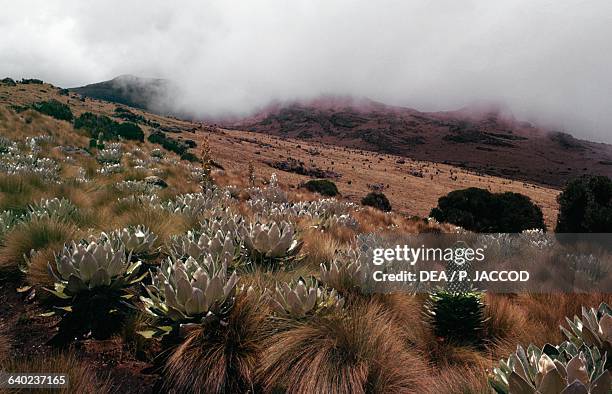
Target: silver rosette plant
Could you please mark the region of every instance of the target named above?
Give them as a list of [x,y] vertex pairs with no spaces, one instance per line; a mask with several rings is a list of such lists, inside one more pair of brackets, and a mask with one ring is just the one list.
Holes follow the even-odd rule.
[[242,227],[242,238],[246,249],[252,261],[257,265],[263,266],[273,270],[285,265],[295,259],[301,248],[302,244],[299,240],[293,225],[284,221],[279,223],[275,222],[269,223],[252,223],[248,226]]
[[228,276],[227,266],[215,264],[210,257],[197,260],[192,257],[183,260],[170,257],[163,261],[157,273],[152,275],[152,284],[145,287],[148,296],[140,298],[144,303],[146,311],[157,319],[158,325],[151,331],[142,331],[141,335],[159,337],[172,332],[176,335],[180,335],[194,326],[218,322],[222,324],[224,319],[233,306],[238,278],[235,272]]
[[499,366],[495,368],[489,382],[494,391],[499,394],[529,393],[540,394],[575,393],[594,394],[608,394],[612,385],[612,378],[609,371],[605,369],[606,355],[601,353],[595,348],[590,349],[586,347],[580,349],[561,346],[557,347],[547,344],[543,349],[530,345],[526,351],[519,345],[516,352],[506,360],[501,360]]
[[52,343],[64,344],[76,338],[90,335],[98,340],[108,338],[120,328],[122,322],[133,307],[130,303],[133,297],[130,288],[143,279],[144,275],[139,275],[140,262],[132,262],[129,254],[125,253],[124,247],[116,248],[109,242],[83,242],[67,244],[56,257],[55,264],[49,264],[49,269],[55,283],[53,289],[47,289],[57,297],[56,310],[62,317],[57,335],[52,339]]
[[197,260],[201,260],[210,257],[217,263],[228,266],[232,265],[234,261],[239,259],[240,255],[240,246],[231,234],[218,230],[212,236],[205,233],[198,236],[196,232],[190,231],[187,234],[173,237],[170,243],[170,254],[177,259],[184,259],[191,257]]
[[322,263],[320,266],[320,280],[329,286],[337,289],[343,293],[353,291],[364,292],[368,288],[369,276],[370,272],[367,260],[367,256],[352,249],[342,252],[338,252],[334,260],[328,264]]
[[131,226],[115,230],[107,233],[103,232],[100,237],[100,243],[108,242],[112,244],[115,249],[123,248],[127,253],[131,254],[132,258],[147,259],[155,257],[159,251],[159,247],[156,246],[157,236],[146,227],[141,225],[136,226]]
[[274,314],[279,317],[301,319],[313,315],[323,315],[329,313],[340,311],[344,305],[344,299],[338,295],[335,290],[328,290],[319,286],[315,280],[306,280],[300,279],[292,284],[284,283],[276,286],[275,290],[269,294],[269,304],[272,309]]
[[65,198],[53,198],[51,199],[42,199],[39,203],[31,205],[29,214],[30,218],[52,218],[60,220],[76,220],[79,215],[79,210],[71,201]]

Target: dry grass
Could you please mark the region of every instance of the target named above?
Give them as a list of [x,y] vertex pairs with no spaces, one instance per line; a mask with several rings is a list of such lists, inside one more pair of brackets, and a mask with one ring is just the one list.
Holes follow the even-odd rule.
[[487,382],[487,374],[483,370],[469,366],[457,368],[443,368],[439,370],[437,374],[425,378],[426,380],[426,389],[422,392],[425,394],[491,394],[491,390]]
[[528,317],[531,324],[541,325],[541,330],[524,339],[532,339],[535,344],[542,346],[547,342],[554,343],[559,343],[565,339],[558,327],[561,325],[566,325],[565,317],[571,318],[575,315],[580,315],[582,306],[589,307],[597,307],[602,301],[611,304],[612,302],[612,294],[602,294],[598,293],[586,294],[521,294],[517,296],[516,303],[524,310]]
[[260,311],[258,299],[243,295],[238,297],[231,313],[227,319],[227,325],[223,327],[200,328],[190,333],[181,345],[177,347],[167,361],[164,371],[164,389],[182,393],[238,393],[253,391],[255,386],[255,368],[260,363],[261,341],[266,316]]
[[310,227],[301,233],[301,237],[303,242],[301,253],[305,258],[304,263],[306,265],[315,272],[318,272],[320,264],[332,261],[337,251],[343,245],[332,235],[317,228]]
[[161,246],[170,239],[171,236],[183,233],[196,226],[199,222],[197,218],[187,218],[181,215],[176,215],[163,210],[141,206],[136,209],[126,211],[120,216],[116,217],[109,221],[112,225],[112,228],[119,228],[129,226],[143,225],[149,228],[152,232],[158,236],[155,246]]
[[427,370],[422,360],[403,343],[399,329],[389,322],[387,315],[378,304],[368,304],[350,311],[347,317],[335,316],[307,322],[297,327],[270,337],[264,344],[265,350],[260,361],[259,374],[264,392],[279,390],[288,393],[350,393],[423,392],[422,379]]
[[8,357],[11,353],[11,341],[7,331],[7,327],[3,324],[0,324],[0,367],[8,360]]
[[[9,372],[32,373],[42,372],[47,373],[67,373],[69,385],[65,388],[59,389],[37,389],[35,393],[68,393],[101,394],[113,392],[113,384],[109,378],[98,376],[92,368],[79,359],[72,353],[58,353],[45,356],[40,356],[23,359],[10,359],[5,362],[0,364],[2,370]],[[14,389],[3,391],[0,388],[0,392],[20,393],[31,392],[29,389],[19,390]]]
[[41,219],[36,219],[21,223],[14,227],[6,236],[3,242],[3,246],[0,250],[0,270],[16,270],[19,264],[24,262],[24,255],[28,256],[32,250],[36,251],[45,249],[59,251],[63,247],[64,243],[78,238],[78,229],[72,224],[52,219],[45,218]]
[[[48,264],[55,261],[55,254],[59,251],[55,248],[51,247],[47,247],[39,251],[29,259],[29,269],[26,275],[26,281],[30,286],[39,287],[52,287],[54,281],[49,272]],[[40,295],[46,294],[43,291]]]

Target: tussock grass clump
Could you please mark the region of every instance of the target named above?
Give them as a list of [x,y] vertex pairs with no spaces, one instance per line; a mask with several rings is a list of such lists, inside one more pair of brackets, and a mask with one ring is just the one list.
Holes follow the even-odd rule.
[[57,220],[53,218],[36,218],[30,221],[23,222],[14,227],[6,236],[3,242],[3,246],[0,250],[0,270],[12,270],[17,269],[19,265],[24,263],[24,256],[29,256],[32,250],[36,251],[44,249],[59,250],[63,247],[64,243],[76,238],[79,230],[72,224]]
[[449,367],[441,369],[438,374],[427,378],[424,383],[426,389],[423,393],[430,394],[463,394],[490,393],[490,389],[487,383],[487,375],[485,371],[471,366],[463,366],[459,367]]
[[174,235],[178,235],[183,233],[196,226],[200,222],[195,218],[187,218],[182,215],[173,214],[163,210],[150,207],[142,207],[141,205],[140,209],[136,209],[126,212],[121,216],[116,219],[114,223],[116,228],[122,227],[137,226],[141,225],[150,229],[151,232],[158,235],[154,247],[160,247]]
[[[55,246],[57,248],[49,247],[37,251],[28,257],[27,266],[26,281],[30,286],[41,287],[52,287],[54,281],[52,276],[50,275],[48,265],[51,262],[55,261],[55,255],[58,251],[59,247]],[[39,295],[46,299],[48,294],[45,292],[40,292]]]
[[423,376],[427,374],[427,368],[417,355],[409,350],[403,341],[400,330],[388,321],[388,317],[379,304],[368,304],[356,308],[345,317],[337,316],[312,320],[272,336],[268,338],[264,345],[265,350],[260,361],[259,375],[264,392],[272,392],[276,390],[288,393],[350,393],[423,392]]
[[36,175],[30,175],[22,174],[16,175],[0,174],[0,211],[5,210],[12,210],[18,213],[26,213],[29,205],[38,191],[48,188],[40,177]]
[[189,333],[184,342],[175,349],[167,361],[164,371],[163,391],[172,389],[182,393],[238,393],[255,391],[255,370],[260,361],[265,323],[265,314],[258,299],[243,292],[237,299],[224,325],[202,326]]
[[[34,356],[26,358],[10,358],[3,362],[0,362],[0,369],[7,372],[32,373],[67,373],[69,386],[61,389],[37,389],[35,393],[63,393],[103,394],[114,392],[112,382],[108,376],[98,375],[91,367],[83,362],[73,353],[56,353],[44,356]],[[30,392],[31,388],[22,390],[11,390],[11,393]]]

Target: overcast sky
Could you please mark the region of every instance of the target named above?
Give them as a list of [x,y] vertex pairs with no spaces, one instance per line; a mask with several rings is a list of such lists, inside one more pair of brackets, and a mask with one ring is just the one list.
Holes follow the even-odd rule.
[[506,103],[517,117],[552,124],[582,137],[612,142],[612,0],[332,0],[156,1],[15,0],[2,2],[0,17],[0,77],[37,77],[66,88],[109,79],[121,74],[173,79],[184,91],[174,104],[194,113],[210,116],[248,112],[273,100],[288,100],[330,94],[363,96],[387,103],[408,106],[423,110],[455,109],[476,102]]

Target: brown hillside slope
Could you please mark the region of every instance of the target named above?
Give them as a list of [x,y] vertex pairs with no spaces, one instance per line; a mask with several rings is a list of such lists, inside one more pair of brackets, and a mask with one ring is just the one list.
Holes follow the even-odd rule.
[[568,134],[536,127],[526,122],[520,122],[499,108],[489,107],[470,108],[449,112],[428,113],[406,108],[389,106],[371,101],[340,98],[324,98],[304,103],[297,103],[269,108],[252,117],[238,121],[231,121],[227,127],[332,144],[384,153],[395,154],[415,159],[455,165],[491,175],[559,187],[563,186],[569,179],[585,174],[599,174],[612,176],[612,145],[591,142],[577,139]]
[[[399,155],[372,152],[364,149],[352,149],[311,139],[306,141],[288,137],[284,138],[246,131],[221,129],[216,127],[153,114],[130,107],[131,111],[159,124],[173,138],[194,140],[199,145],[191,151],[199,155],[203,140],[208,138],[214,160],[223,166],[230,179],[243,182],[250,162],[254,165],[256,175],[260,178],[269,178],[272,172],[276,172],[281,182],[296,186],[312,177],[281,169],[296,171],[300,167],[317,177],[316,169],[336,176],[334,180],[343,196],[357,203],[370,190],[371,185],[382,185],[395,210],[408,215],[426,216],[437,203],[438,198],[453,190],[469,187],[482,187],[495,192],[510,191],[522,193],[529,196],[542,208],[547,225],[551,227],[556,219],[558,190],[529,183],[507,179],[432,161],[407,159]],[[0,106],[23,105],[52,98],[69,104],[76,116],[88,111],[113,116],[117,104],[88,98],[81,100],[79,95],[60,96],[57,88],[50,85],[25,85],[9,86],[0,84]],[[148,134],[154,127],[140,125]]]

